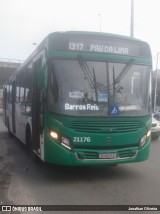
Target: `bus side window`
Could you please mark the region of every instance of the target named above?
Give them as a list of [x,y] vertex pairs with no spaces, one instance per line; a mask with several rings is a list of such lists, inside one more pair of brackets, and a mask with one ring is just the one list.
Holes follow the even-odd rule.
[[12,85],[10,83],[9,88],[9,103],[12,103]]
[[17,75],[16,82],[16,102],[19,102],[20,88],[20,75]]
[[32,92],[33,80],[32,65],[31,63],[28,67],[27,65],[27,69],[25,75],[26,82],[25,83],[25,102],[31,102],[32,98]]
[[22,71],[20,75],[20,102],[23,102],[24,101],[25,87],[25,80],[24,71]]
[[7,105],[9,102],[10,91],[9,87],[10,88],[8,84],[7,87]]

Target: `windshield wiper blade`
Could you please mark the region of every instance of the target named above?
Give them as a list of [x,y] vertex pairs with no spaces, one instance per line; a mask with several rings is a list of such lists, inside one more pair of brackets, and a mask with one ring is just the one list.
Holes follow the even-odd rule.
[[123,78],[126,74],[133,64],[135,60],[132,58],[127,62],[127,63],[120,73],[117,77],[114,82],[115,82],[116,85],[118,83],[122,80],[120,79],[124,79]]
[[93,81],[95,92],[96,102],[98,102],[98,96],[97,83],[95,71],[93,66]]
[[94,66],[93,69],[93,75],[87,63],[80,54],[77,58],[78,58],[78,61],[81,67],[83,72],[84,72],[85,76],[88,81],[91,88],[96,90],[95,91],[96,102],[98,102],[98,93],[97,89],[96,76],[94,69]]
[[91,72],[89,68],[87,63],[86,62],[82,57],[80,54],[77,58],[78,58],[78,61],[85,75],[85,76],[89,83],[91,88],[93,89],[94,87],[94,77]]

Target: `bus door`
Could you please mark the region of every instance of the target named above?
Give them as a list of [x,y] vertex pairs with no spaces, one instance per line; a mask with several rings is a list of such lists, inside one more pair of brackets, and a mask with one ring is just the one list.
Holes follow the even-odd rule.
[[40,118],[41,108],[42,103],[41,102],[41,94],[40,89],[39,89],[37,80],[38,72],[41,67],[42,63],[42,59],[40,58],[34,63],[33,70],[34,68],[33,80],[34,78],[33,85],[33,89],[32,106],[32,136],[33,150],[40,155],[40,136],[41,122]]
[[14,134],[16,133],[15,118],[15,112],[16,108],[15,108],[16,94],[16,88],[15,79],[12,83],[12,130]]

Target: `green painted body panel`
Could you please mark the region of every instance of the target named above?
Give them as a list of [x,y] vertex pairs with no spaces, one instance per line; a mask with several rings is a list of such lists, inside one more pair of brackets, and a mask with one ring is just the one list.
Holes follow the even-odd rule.
[[[63,148],[59,145],[55,143],[50,140],[49,140],[46,142],[45,151],[46,156],[45,161],[54,164],[62,165],[75,166],[80,166],[99,165],[108,165],[119,164],[128,163],[139,162],[147,160],[149,156],[150,148],[150,139],[147,143],[143,148],[139,150],[137,155],[135,158],[114,160],[92,159],[83,160],[79,160],[76,155],[76,153],[81,152],[87,151],[88,152],[95,152],[95,150],[89,149],[88,150],[82,149],[77,149],[73,152],[71,152]],[[114,150],[96,150],[97,153],[106,152],[117,152],[120,150],[116,149]]]
[[[139,148],[140,140],[151,126],[151,121],[150,116],[145,117],[141,118],[95,118],[77,118],[58,116],[50,113],[46,113],[46,117],[45,146],[45,161],[55,164],[70,165],[89,165],[110,164],[114,164],[136,162],[143,161],[147,159],[149,155],[150,145],[150,137],[147,142],[143,148]],[[129,122],[132,124],[139,124],[137,129],[133,131],[127,131],[123,133],[119,133],[116,131],[116,126],[110,131],[106,129],[106,133],[96,133],[90,132],[86,130],[84,132],[74,130],[74,125],[71,130],[71,125],[74,121],[78,121],[80,125],[81,123],[95,124],[93,123],[102,124],[106,122],[109,124],[120,123],[125,124]],[[69,150],[60,145],[59,143],[54,141],[49,135],[48,130],[53,130],[70,140],[70,142],[73,150]],[[113,160],[107,160],[99,159],[99,153],[117,153],[120,158]],[[74,137],[90,137],[92,141],[88,142],[73,142]],[[84,156],[84,159],[79,158],[79,156]],[[132,156],[129,158],[127,158],[128,154]],[[101,129],[102,132],[105,132],[105,129]],[[137,153],[136,157],[131,157],[134,156],[135,153]]]

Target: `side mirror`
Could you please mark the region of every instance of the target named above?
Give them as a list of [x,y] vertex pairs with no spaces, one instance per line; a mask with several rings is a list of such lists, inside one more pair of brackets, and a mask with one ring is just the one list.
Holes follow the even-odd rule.
[[43,89],[45,86],[45,78],[46,80],[45,76],[46,78],[45,72],[46,74],[46,66],[42,67],[41,67],[38,72],[37,77],[38,85],[39,89]]

